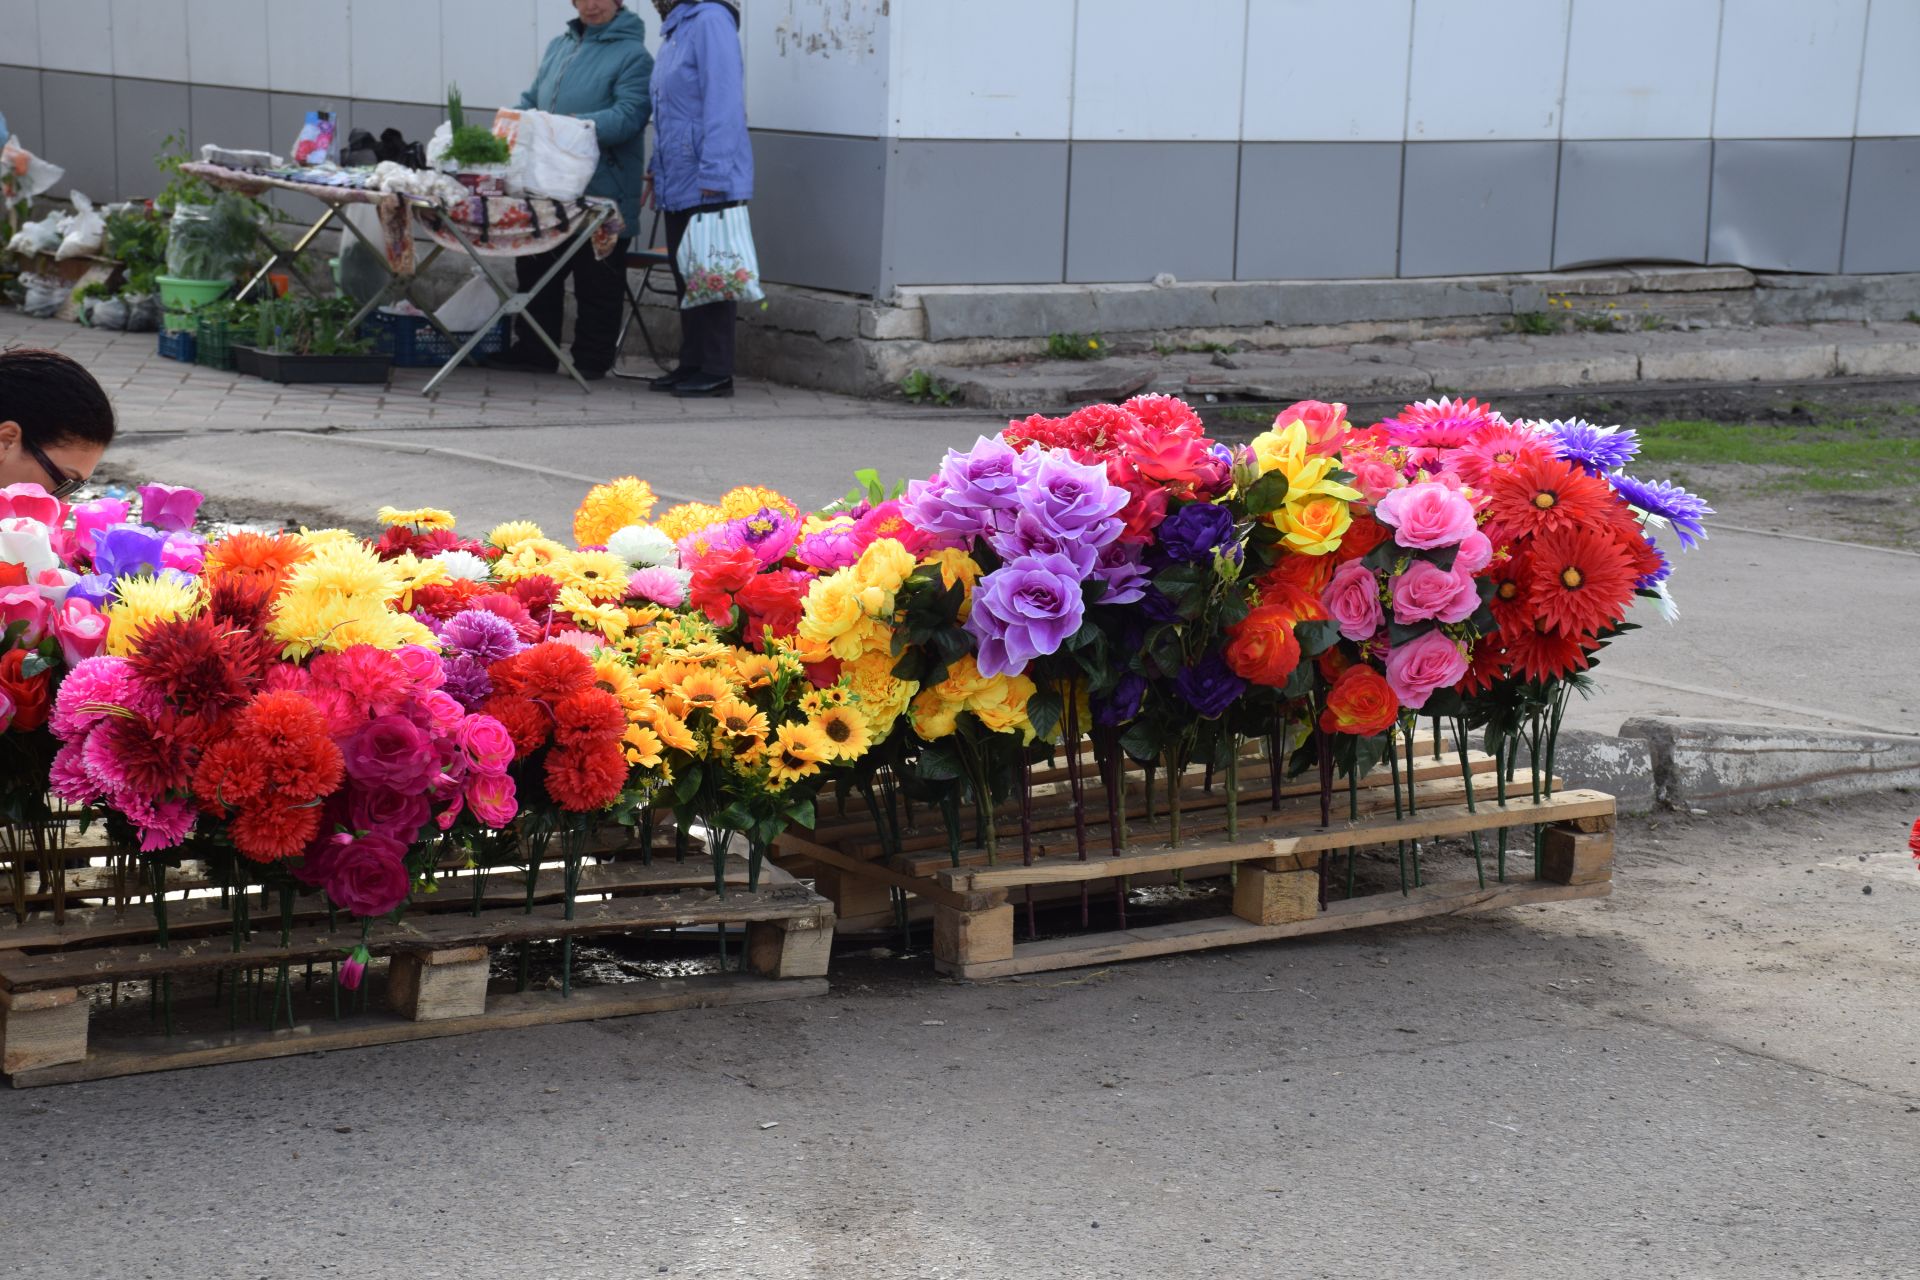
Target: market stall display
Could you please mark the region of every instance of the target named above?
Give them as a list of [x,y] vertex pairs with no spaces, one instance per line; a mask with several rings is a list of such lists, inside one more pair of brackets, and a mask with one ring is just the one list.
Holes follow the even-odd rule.
[[[174,980],[211,980],[236,1034],[260,1016],[229,1056],[254,1056],[296,1009],[293,967],[332,956],[349,991],[375,956],[424,949],[450,966],[480,964],[477,948],[555,938],[562,1000],[574,982],[573,938],[686,920],[750,922],[748,962],[769,972],[819,973],[830,913],[792,878],[812,877],[854,917],[878,885],[898,912],[931,902],[940,967],[972,978],[1607,891],[1612,799],[1554,781],[1560,716],[1602,649],[1669,604],[1670,549],[1696,546],[1710,510],[1684,489],[1634,477],[1635,433],[1578,422],[1512,421],[1474,400],[1430,400],[1362,429],[1339,406],[1302,401],[1244,448],[1216,442],[1182,401],[1149,397],[1011,424],[892,496],[876,482],[815,514],[758,485],[659,512],[649,485],[627,476],[590,491],[565,542],[524,521],[467,537],[447,511],[381,509],[378,539],[332,530],[203,538],[191,529],[197,496],[153,485],[140,500],[66,506],[25,485],[6,494],[7,648],[0,661],[15,931],[0,930],[0,1002],[34,1018],[33,1071],[107,1073],[73,1038],[95,983],[146,981],[156,1026],[172,1026]],[[637,847],[644,871],[670,821],[677,854],[703,858],[699,911],[602,903],[604,850]],[[1141,929],[1151,876],[1186,881],[1229,875],[1232,912]],[[72,809],[102,817],[117,882],[66,883]],[[385,985],[403,1005],[422,974],[411,959]],[[457,982],[470,1018],[486,984],[471,966]],[[138,930],[140,946],[102,953],[101,930]],[[232,953],[173,941],[182,936],[227,931]],[[127,887],[144,884],[154,919],[136,925]],[[521,911],[489,905],[503,884],[522,886]],[[1125,938],[1085,935],[1110,915]],[[93,967],[58,954],[85,943]],[[197,987],[188,1014],[214,1017]],[[11,1013],[0,1056],[18,1049]]]

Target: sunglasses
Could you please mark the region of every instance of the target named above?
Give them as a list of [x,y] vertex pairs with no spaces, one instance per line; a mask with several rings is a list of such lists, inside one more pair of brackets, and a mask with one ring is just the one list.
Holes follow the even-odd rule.
[[86,482],[86,477],[73,477],[68,475],[51,460],[46,453],[30,441],[22,437],[21,442],[25,450],[38,464],[53,483],[49,491],[54,497],[63,499],[77,492]]

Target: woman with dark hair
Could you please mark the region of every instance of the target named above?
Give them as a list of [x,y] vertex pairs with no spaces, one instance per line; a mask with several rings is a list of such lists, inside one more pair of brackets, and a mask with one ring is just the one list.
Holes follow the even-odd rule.
[[69,496],[88,480],[116,434],[114,411],[102,387],[84,367],[65,355],[49,350],[16,349],[0,351],[0,488],[19,483],[35,483],[59,497]]
[[[738,7],[729,0],[653,0],[662,20],[662,42],[651,83],[656,141],[643,202],[650,200],[663,210],[677,293],[684,298],[685,286],[677,260],[680,245],[693,216],[746,203],[753,195],[754,165],[745,111]],[[737,302],[723,301],[680,310],[682,337],[678,368],[650,382],[651,389],[684,397],[731,396],[733,387]]]

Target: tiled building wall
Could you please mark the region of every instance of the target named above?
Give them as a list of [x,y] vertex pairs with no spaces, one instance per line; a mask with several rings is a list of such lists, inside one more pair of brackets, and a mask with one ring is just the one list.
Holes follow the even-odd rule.
[[[1617,260],[1711,262],[1813,272],[1920,271],[1920,0],[1128,0],[745,0],[744,44],[760,183],[754,220],[770,278],[870,294],[907,284],[1144,281],[1164,270],[1186,280],[1414,276],[1546,269]],[[306,109],[329,105],[352,124],[430,132],[447,78],[478,108],[513,99],[572,8],[566,0],[0,0],[0,106],[29,145],[67,166],[75,184],[96,196],[145,194],[153,184],[149,157],[164,134],[286,150]]]

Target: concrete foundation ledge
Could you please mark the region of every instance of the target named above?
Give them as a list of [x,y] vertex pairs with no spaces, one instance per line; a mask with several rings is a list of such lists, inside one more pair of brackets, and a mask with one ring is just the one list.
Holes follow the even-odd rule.
[[1757,807],[1782,801],[1842,797],[1905,787],[1920,787],[1920,737],[1862,731],[1834,731],[1774,725],[1646,717],[1630,719],[1623,725],[1620,740],[1640,739],[1647,748],[1657,804],[1678,809],[1732,810]]

